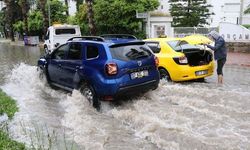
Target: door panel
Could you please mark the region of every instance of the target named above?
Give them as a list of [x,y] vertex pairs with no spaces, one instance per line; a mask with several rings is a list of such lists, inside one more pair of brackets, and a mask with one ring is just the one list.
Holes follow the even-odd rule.
[[64,75],[64,78],[62,79],[66,86],[73,88],[74,88],[74,78],[78,71],[82,69],[83,68],[82,63],[83,54],[82,51],[82,44],[78,42],[72,42],[69,47],[68,51],[67,52],[66,59],[65,59],[63,64],[62,67]]
[[49,62],[48,63],[48,70],[49,76],[52,82],[55,82],[62,85],[65,84],[61,82],[63,77],[63,73],[62,66],[63,66],[66,53],[66,52],[68,48],[68,44],[63,44],[65,45],[62,45],[52,52],[54,53],[51,54],[51,58]]

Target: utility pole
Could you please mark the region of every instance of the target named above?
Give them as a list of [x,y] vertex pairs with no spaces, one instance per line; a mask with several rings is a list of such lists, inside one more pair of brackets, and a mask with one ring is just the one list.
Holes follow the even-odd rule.
[[50,0],[46,2],[48,2],[48,14],[49,26],[51,26],[51,15],[50,4]]
[[242,18],[243,14],[243,7],[244,3],[243,5],[244,1],[245,0],[241,0],[240,5],[240,11],[239,20],[239,24],[242,25],[242,24],[243,16]]

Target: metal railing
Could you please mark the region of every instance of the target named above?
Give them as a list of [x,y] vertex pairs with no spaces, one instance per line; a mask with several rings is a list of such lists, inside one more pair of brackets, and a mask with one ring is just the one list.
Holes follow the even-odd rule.
[[218,28],[213,28],[197,27],[175,27],[173,28],[174,36],[175,37],[183,37],[194,34],[200,34],[205,36],[208,35],[209,32],[214,31],[212,30],[218,31]]

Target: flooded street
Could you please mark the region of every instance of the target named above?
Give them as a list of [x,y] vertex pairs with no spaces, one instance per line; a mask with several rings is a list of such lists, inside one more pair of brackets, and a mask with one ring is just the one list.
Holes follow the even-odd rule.
[[11,46],[7,44],[0,44],[0,88],[17,101],[19,111],[12,120],[9,125],[9,130],[13,138],[21,142],[25,142],[27,146],[44,149],[48,148],[53,149],[75,149],[98,150],[189,150],[197,149],[210,150],[250,149],[250,67],[239,66],[226,64],[224,69],[225,85],[217,85],[217,78],[215,75],[206,79],[204,83],[195,82],[173,83],[161,81],[158,90],[151,91],[142,96],[126,102],[118,106],[114,106],[106,102],[102,102],[102,112],[97,112],[90,106],[85,98],[77,91],[70,93],[53,89],[47,85],[45,81],[39,79],[36,64],[37,59],[41,56],[41,50],[37,47],[25,47]]

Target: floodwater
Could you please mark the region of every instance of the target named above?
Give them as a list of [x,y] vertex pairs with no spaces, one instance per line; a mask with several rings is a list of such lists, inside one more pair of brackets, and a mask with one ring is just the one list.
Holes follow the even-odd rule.
[[39,79],[36,69],[36,62],[41,54],[39,47],[24,47],[12,46],[5,44],[0,44],[0,88],[17,101],[19,107],[19,111],[11,122],[9,122],[9,128],[12,138],[22,142],[25,142],[27,146],[45,149],[75,149],[98,150],[190,150],[198,149],[207,150],[221,150],[240,149],[245,150],[250,149],[250,67],[244,67],[232,65],[226,65],[224,69],[225,79],[225,85],[216,85],[216,76],[208,77],[204,83],[197,82],[177,83],[173,83],[161,81],[158,89],[147,93],[141,96],[125,102],[117,106],[104,102],[102,104],[102,112],[97,112],[89,105],[84,97],[76,90],[72,94],[50,88],[45,81]]

